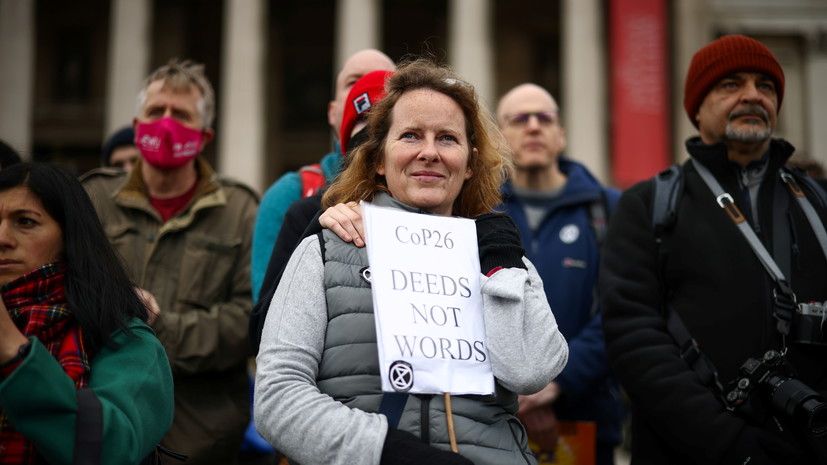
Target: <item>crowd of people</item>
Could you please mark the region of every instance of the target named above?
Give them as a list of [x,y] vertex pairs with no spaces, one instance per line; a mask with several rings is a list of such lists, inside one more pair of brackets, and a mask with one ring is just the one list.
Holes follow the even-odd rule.
[[[765,44],[733,34],[710,42],[695,53],[685,78],[684,109],[699,134],[685,141],[689,160],[623,191],[603,185],[567,149],[563,113],[551,93],[531,82],[506,91],[493,112],[483,105],[472,84],[431,58],[409,57],[398,63],[376,49],[352,54],[336,77],[327,116],[336,141],[320,162],[281,176],[260,199],[249,186],[216,173],[200,152],[214,139],[215,94],[201,64],[174,60],[152,72],[144,81],[133,122],[112,134],[103,145],[101,167],[77,178],[55,164],[24,162],[12,148],[0,142],[0,464],[134,463],[241,464],[561,464],[573,425],[586,449],[576,453],[597,465],[612,465],[624,435],[630,439],[631,464],[827,465],[827,317],[827,195],[822,184],[790,164],[794,146],[774,136],[785,87],[784,70]],[[381,279],[371,277],[371,243],[364,202],[406,215],[419,224],[445,218],[474,226],[477,244],[461,244],[474,258],[464,266],[480,276],[465,288],[485,324],[477,349],[491,371],[490,392],[423,392],[387,383],[376,294]],[[424,276],[437,276],[441,264],[418,262]],[[259,442],[257,459],[241,453]]]

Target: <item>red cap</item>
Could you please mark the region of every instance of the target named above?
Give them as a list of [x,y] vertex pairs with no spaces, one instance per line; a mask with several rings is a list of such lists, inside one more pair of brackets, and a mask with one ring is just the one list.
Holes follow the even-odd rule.
[[740,72],[759,72],[767,75],[775,84],[779,110],[783,99],[785,79],[782,68],[773,53],[762,43],[754,39],[740,35],[727,35],[710,43],[696,52],[692,59],[687,73],[684,92],[684,104],[685,110],[692,123],[698,127],[695,117],[705,97],[715,84],[728,75]]
[[373,71],[362,76],[353,86],[344,103],[343,117],[339,139],[340,143],[340,148],[343,155],[347,155],[347,149],[353,128],[356,124],[359,118],[366,115],[369,110],[386,95],[385,88],[385,81],[394,73],[390,71]]

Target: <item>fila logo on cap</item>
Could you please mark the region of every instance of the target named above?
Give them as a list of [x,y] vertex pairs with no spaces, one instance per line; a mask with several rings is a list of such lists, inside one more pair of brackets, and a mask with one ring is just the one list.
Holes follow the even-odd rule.
[[369,94],[366,92],[353,99],[353,104],[357,114],[361,114],[368,110],[372,107],[370,100]]

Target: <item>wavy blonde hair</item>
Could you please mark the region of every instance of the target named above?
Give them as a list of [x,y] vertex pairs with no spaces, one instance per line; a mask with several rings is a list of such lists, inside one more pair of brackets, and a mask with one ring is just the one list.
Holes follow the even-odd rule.
[[364,200],[371,201],[378,191],[389,192],[385,177],[377,174],[376,169],[383,161],[387,136],[392,123],[393,109],[402,95],[413,90],[430,89],[448,96],[458,104],[463,112],[469,145],[468,167],[472,172],[472,177],[465,181],[454,203],[453,215],[470,218],[491,211],[501,203],[500,187],[510,173],[511,167],[510,152],[504,138],[490,112],[479,104],[479,99],[473,87],[456,76],[450,68],[434,63],[431,59],[419,58],[403,62],[386,83],[387,96],[371,109],[367,123],[368,139],[347,157],[344,168],[324,194],[322,203],[325,208],[341,203]]

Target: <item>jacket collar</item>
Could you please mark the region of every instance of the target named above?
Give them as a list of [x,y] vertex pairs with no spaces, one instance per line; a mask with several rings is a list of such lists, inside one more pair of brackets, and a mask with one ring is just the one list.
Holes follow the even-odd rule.
[[[168,221],[165,226],[176,227],[178,223],[189,224],[192,220],[196,212],[202,209],[226,204],[226,197],[216,174],[208,162],[203,157],[197,156],[195,163],[198,178],[197,186],[189,205],[180,213]],[[160,217],[150,204],[147,186],[141,174],[141,166],[144,160],[139,160],[130,173],[125,183],[114,194],[114,200],[120,206],[142,210],[152,215],[160,220]]]
[[[560,205],[572,205],[584,203],[590,203],[601,197],[602,186],[584,165],[562,156],[558,158],[559,169],[568,178],[559,199]],[[503,194],[503,202],[507,202],[514,194],[513,187],[510,180],[503,184],[501,191]]]
[[[685,147],[692,158],[702,163],[713,172],[720,172],[730,169],[730,161],[727,154],[727,148],[725,143],[721,142],[709,145],[704,143],[699,136],[695,136],[688,139],[685,143]],[[770,143],[768,167],[767,172],[775,172],[789,160],[795,149],[790,143],[783,139],[772,139]]]
[[387,192],[381,191],[377,191],[371,203],[377,206],[386,207],[390,207],[404,210],[409,212],[418,213],[430,214],[432,213],[413,207],[409,206],[393,198]]

